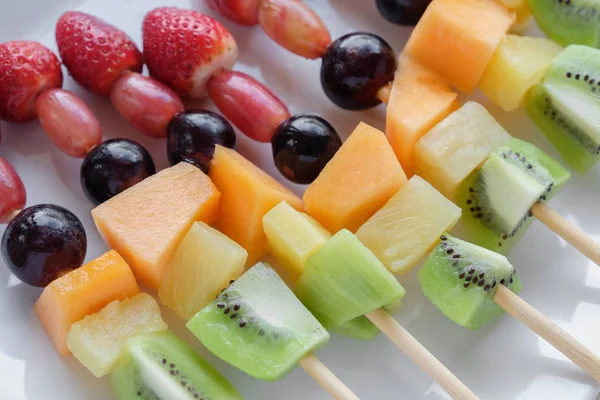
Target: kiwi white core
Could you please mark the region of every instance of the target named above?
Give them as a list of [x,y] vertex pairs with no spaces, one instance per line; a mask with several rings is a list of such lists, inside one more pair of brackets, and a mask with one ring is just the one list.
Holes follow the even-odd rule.
[[566,84],[562,84],[545,82],[544,85],[548,93],[552,99],[552,103],[555,108],[569,118],[572,123],[576,123],[590,138],[596,145],[600,145],[600,115],[600,105],[589,96],[585,94],[579,89]]
[[147,353],[144,349],[133,347],[130,350],[130,354],[135,361],[141,378],[145,385],[161,399],[178,400],[194,400],[187,389],[181,385],[172,377],[166,369],[156,364],[156,360]]

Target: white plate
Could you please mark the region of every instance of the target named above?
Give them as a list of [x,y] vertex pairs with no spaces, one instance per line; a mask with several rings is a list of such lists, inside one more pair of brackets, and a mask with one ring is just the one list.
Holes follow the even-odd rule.
[[[515,320],[506,315],[477,332],[466,330],[444,317],[423,295],[413,273],[400,279],[407,290],[404,307],[395,315],[404,326],[483,399],[594,399],[600,387],[577,367]],[[62,360],[55,352],[32,311],[32,306],[41,291],[21,284],[2,266],[0,270],[0,400],[111,399],[107,379],[97,380],[71,357]],[[600,269],[543,226],[537,221],[509,256],[526,285],[521,296],[600,355]],[[247,72],[264,82],[288,104],[292,112],[311,112],[320,114],[330,121],[344,138],[361,119],[383,130],[385,120],[383,107],[367,112],[348,112],[337,108],[328,101],[319,85],[319,62],[304,60],[287,52],[266,37],[259,27],[244,28],[224,20],[238,41],[240,55],[237,69]],[[70,158],[56,149],[46,137],[37,122],[17,125],[2,122],[3,135],[0,154],[11,162],[20,174],[28,190],[28,204],[55,203],[67,207],[80,217],[86,228],[89,242],[87,260],[91,260],[107,250],[97,233],[90,217],[91,206],[79,186],[79,160]],[[381,334],[375,341],[361,342],[337,336],[317,355],[363,399],[440,399],[449,397]],[[4,0],[0,20],[0,41],[19,39],[39,40],[55,51],[54,24],[60,14],[69,8],[77,8],[103,18],[125,30],[137,43],[141,45],[141,23],[146,12],[157,6],[170,5],[196,9],[215,16],[201,0],[91,0],[86,2],[69,0],[23,0],[11,2]],[[305,0],[327,23],[333,38],[357,30],[376,32],[386,39],[398,52],[411,30],[388,24],[378,13],[373,0]],[[215,358],[199,345],[171,313],[164,312],[170,326],[196,347],[249,399],[328,399],[327,395],[300,368],[276,384],[258,381]],[[600,241],[600,213],[597,208],[600,191],[600,168],[595,168],[584,177],[576,176],[551,203],[556,210],[596,239]],[[130,127],[105,99],[88,94],[66,77],[65,88],[77,92],[92,108],[102,122],[105,138],[126,137],[139,141],[150,150],[159,169],[167,166],[164,140],[147,139]],[[479,98],[512,134],[530,140],[552,154],[557,155],[522,112],[505,113]],[[240,135],[240,151],[278,179],[284,181],[274,168],[268,145],[254,143]],[[213,108],[208,100],[198,106]]]

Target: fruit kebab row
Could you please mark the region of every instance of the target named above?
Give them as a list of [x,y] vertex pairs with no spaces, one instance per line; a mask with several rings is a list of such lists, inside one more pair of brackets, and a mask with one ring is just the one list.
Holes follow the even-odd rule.
[[[371,289],[367,279],[359,281],[360,289],[345,282],[353,280],[359,273],[348,274],[346,270],[371,267],[373,258],[395,273],[407,273],[435,248],[418,275],[424,292],[443,313],[462,326],[477,329],[501,311],[494,303],[518,319],[560,351],[595,379],[600,381],[600,358],[511,292],[520,292],[521,284],[514,270],[505,257],[484,248],[453,238],[445,232],[451,229],[460,217],[460,209],[419,176],[414,176],[407,182],[390,146],[379,131],[362,123],[349,138],[315,181],[308,188],[303,197],[305,210],[318,221],[304,219],[289,207],[285,211],[274,209],[262,220],[269,242],[269,250],[299,278],[296,294],[327,328],[345,322],[359,315],[342,313],[350,304],[359,309],[378,297],[372,293],[366,298],[358,298],[360,292]],[[380,311],[374,315],[363,309],[364,314],[402,348],[402,343],[397,334],[406,335],[388,315]],[[369,335],[370,330],[363,318],[343,328],[342,333],[357,337]],[[324,227],[336,233],[330,241]],[[514,162],[508,158],[504,163],[510,166]],[[531,145],[525,144],[524,149],[530,150]],[[546,159],[539,157],[539,162],[544,163]]]
[[[505,8],[489,0],[434,0],[417,26],[405,50],[409,57],[401,56],[392,87],[386,87],[388,81],[393,80],[396,63],[394,58],[388,75],[374,76],[365,76],[364,71],[388,71],[386,57],[393,57],[391,48],[380,38],[371,34],[358,33],[347,35],[332,43],[323,57],[321,81],[329,97],[342,108],[357,109],[349,106],[351,101],[358,107],[358,100],[371,99],[371,106],[382,100],[388,102],[387,123],[386,133],[407,174],[411,177],[414,172],[414,147],[419,138],[457,107],[457,95],[450,90],[447,82],[468,92],[476,88],[497,46],[512,22]],[[593,261],[600,266],[600,246],[577,228],[541,202],[532,207],[532,211],[538,219]],[[498,98],[509,92],[511,102],[524,97],[527,89],[543,76],[544,67],[553,57],[547,56],[528,67],[527,72],[534,70],[530,79],[515,77],[514,65],[508,78],[516,87],[514,93],[510,93],[511,86],[503,84],[507,78],[502,68],[489,72],[490,76],[482,81],[486,86],[486,92],[497,90],[501,92]],[[469,37],[473,42],[487,47],[485,51],[474,60],[448,44],[454,42],[428,41],[428,37],[436,37],[435,32],[443,22],[449,26],[459,26],[456,37]],[[472,19],[473,24],[490,24],[485,30],[490,37],[489,43],[465,31],[464,24],[450,25],[453,14],[462,12]],[[291,7],[286,17],[314,19],[313,24],[306,24],[318,31],[327,30],[314,13],[290,11],[307,8],[300,1],[283,1]],[[530,44],[526,38],[521,54],[536,46],[541,48],[538,52],[553,54],[548,45],[541,45],[535,40]],[[486,10],[487,19],[482,22],[471,16],[476,4],[482,14]],[[338,75],[340,85],[328,85],[330,69]],[[294,51],[293,39],[281,34],[287,49]],[[497,249],[504,236],[511,236],[513,231],[501,232],[493,248]],[[361,82],[361,87],[343,86],[343,82]],[[472,73],[463,73],[466,65]],[[420,84],[417,78],[430,83]],[[369,69],[363,63],[372,62]],[[428,107],[421,107],[423,99]],[[314,31],[310,37],[319,36]],[[266,29],[270,36],[275,35]]]
[[[150,369],[164,380],[175,373],[173,363],[169,369],[160,359],[179,358],[177,378],[189,393],[204,393],[220,386],[233,390],[227,382],[173,334],[130,338],[142,334],[166,329],[155,301],[148,295],[136,295],[139,289],[128,265],[117,252],[112,251],[81,267],[86,253],[86,235],[80,220],[61,206],[42,205],[25,208],[25,189],[14,169],[0,157],[0,223],[10,222],[2,238],[2,255],[7,265],[18,278],[31,285],[45,287],[35,306],[36,313],[58,353],[64,357],[72,353],[98,378],[111,372],[111,385],[120,400],[126,400],[136,393],[150,391],[167,400],[176,395],[178,386],[161,381],[153,382],[149,376],[130,385],[122,385],[139,371]],[[267,365],[279,365],[274,371],[258,372],[265,359],[242,359],[231,363],[237,366],[254,362],[251,367],[241,368],[262,379],[273,380],[286,374],[298,362],[306,371],[337,399],[354,400],[358,398],[310,352],[323,346],[330,336],[281,282],[277,291],[271,293],[271,303],[281,305],[280,316],[290,315],[286,328],[293,331],[281,333],[283,345],[296,346],[296,354],[269,358]],[[206,176],[195,167],[183,162],[133,187],[133,196],[144,203],[144,193],[162,206],[167,202],[174,203],[173,192],[183,207],[172,210],[174,215],[160,225],[157,214],[147,220],[155,228],[170,236],[177,227],[178,218],[186,223],[206,218],[215,212],[219,199],[219,194]],[[197,311],[225,286],[243,272],[247,252],[233,241],[204,224],[196,224],[183,248],[192,240],[191,247],[206,246],[206,253],[200,259],[205,260],[202,277],[204,284],[174,292],[192,298]],[[173,285],[198,283],[176,270],[161,285],[161,300]],[[264,313],[265,324],[274,310],[261,308],[262,296],[254,308],[253,316],[236,322],[253,332],[254,317]],[[268,287],[277,286],[276,274],[261,274],[252,280],[249,273],[247,278],[256,286],[266,284],[267,275],[273,281]],[[160,347],[161,358],[152,360],[140,355],[153,349],[152,343]],[[210,266],[221,279],[206,280]],[[140,204],[140,209],[148,210],[152,203]],[[307,335],[305,340],[293,339],[303,332]],[[121,346],[124,342],[125,355],[119,360]],[[152,287],[148,280],[149,271],[145,271],[145,283]],[[129,190],[119,198],[126,201]],[[228,261],[227,268],[223,268],[223,259]],[[186,188],[178,188],[174,181]],[[156,186],[164,188],[160,194]],[[178,371],[184,364],[186,371]],[[135,208],[127,207],[128,214]],[[267,341],[279,339],[271,336]],[[197,244],[193,239],[203,239]],[[190,259],[184,258],[184,266]],[[206,382],[214,379],[214,385]]]
[[[302,202],[284,187],[233,150],[217,146],[209,170],[210,181],[199,169],[183,163],[161,172],[97,207],[92,213],[97,227],[109,246],[124,255],[139,279],[149,287],[158,288],[161,301],[186,320],[201,312],[187,324],[190,328],[212,352],[233,365],[260,379],[275,380],[287,373],[310,348],[310,343],[322,343],[321,335],[310,334],[308,319],[290,311],[283,284],[267,283],[274,282],[276,275],[269,273],[265,267],[255,266],[221,293],[218,292],[243,271],[244,266],[254,266],[264,255],[267,241],[262,222],[263,216],[282,200],[301,210]],[[470,391],[411,336],[407,334],[403,341],[409,354],[447,390],[458,398],[476,399]],[[385,284],[381,289],[387,292],[383,299],[387,304],[399,299],[405,292],[380,262],[374,267]],[[361,324],[348,323],[339,328],[362,335]],[[190,223],[198,219],[213,222],[221,234],[201,223],[189,229]],[[227,344],[238,343],[251,347],[242,352]],[[293,354],[281,355],[279,346],[296,349]],[[277,347],[263,349],[263,342]],[[247,258],[233,255],[247,252]],[[369,336],[375,330],[367,329]],[[162,182],[170,182],[169,188]],[[140,212],[131,213],[132,208]]]

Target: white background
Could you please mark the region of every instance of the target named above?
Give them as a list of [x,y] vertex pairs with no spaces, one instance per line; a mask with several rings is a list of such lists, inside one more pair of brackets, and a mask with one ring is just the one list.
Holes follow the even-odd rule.
[[[507,315],[475,332],[468,331],[444,317],[421,293],[415,275],[400,277],[407,291],[403,308],[395,315],[404,326],[483,399],[594,399],[600,386],[543,341]],[[21,284],[0,264],[0,400],[71,400],[111,398],[106,379],[97,380],[72,358],[61,359],[55,352],[32,311],[32,306],[41,291]],[[596,352],[600,354],[600,269],[537,222],[508,256],[526,285],[521,296]],[[384,107],[364,113],[343,111],[330,103],[319,86],[320,62],[304,60],[280,48],[257,27],[246,28],[224,21],[238,41],[240,56],[236,69],[249,73],[265,83],[288,104],[292,113],[307,112],[318,113],[331,122],[344,138],[361,119],[384,130]],[[11,162],[20,174],[28,190],[28,204],[53,203],[65,206],[78,215],[86,227],[89,241],[87,260],[91,260],[107,250],[97,234],[90,216],[91,207],[79,185],[80,160],[70,158],[57,150],[45,136],[37,122],[15,125],[2,122],[3,133],[0,154]],[[363,399],[442,399],[448,396],[381,335],[375,341],[361,342],[337,336],[317,355]],[[215,16],[201,0],[22,0],[16,1],[0,0],[0,41],[20,39],[38,40],[55,50],[54,25],[59,15],[67,9],[76,8],[95,14],[122,28],[141,46],[141,23],[146,12],[155,7],[170,4],[199,10]],[[386,39],[397,52],[402,48],[411,29],[390,25],[378,14],[373,0],[305,0],[327,23],[333,38],[357,30],[376,32]],[[276,383],[261,382],[216,359],[200,346],[171,313],[165,312],[165,317],[172,328],[195,346],[249,399],[328,399],[325,393],[301,369]],[[557,211],[598,240],[600,236],[598,200],[600,193],[600,170],[597,166],[584,177],[576,176],[550,203]],[[139,141],[151,151],[158,168],[166,168],[165,141],[144,138],[124,121],[106,100],[86,93],[66,77],[65,88],[75,91],[89,104],[102,123],[104,138],[125,137]],[[530,140],[552,154],[556,154],[522,112],[504,113],[477,96],[513,135]],[[269,145],[253,143],[239,135],[239,151],[283,182],[273,167]],[[196,105],[211,108],[209,100]],[[293,186],[300,194],[303,187]]]

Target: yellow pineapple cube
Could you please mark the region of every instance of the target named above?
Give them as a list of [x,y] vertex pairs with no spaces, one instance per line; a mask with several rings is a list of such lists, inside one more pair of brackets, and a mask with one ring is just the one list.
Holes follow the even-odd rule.
[[172,310],[183,319],[188,320],[209,303],[226,287],[243,273],[248,254],[244,248],[220,232],[202,222],[198,222],[193,225],[179,245],[164,274],[159,289],[159,297],[162,303]]
[[496,104],[506,110],[511,111],[517,109],[522,103],[529,89],[543,78],[546,69],[563,48],[548,38],[537,38],[508,35],[497,49],[480,82],[480,90]]
[[326,244],[332,235],[314,219],[308,215],[294,209],[287,202],[283,201],[267,213],[263,218],[263,227],[268,240],[268,250],[278,261],[286,271],[291,280],[296,281],[302,273],[309,257]]
[[154,298],[147,294],[143,293],[122,301],[113,301],[97,313],[89,315],[72,325],[67,337],[67,346],[74,356],[96,377],[101,377],[110,373],[121,354],[123,345],[127,338],[140,334],[167,330],[168,326],[162,319],[159,307]]
[[443,233],[450,230],[457,222],[461,215],[461,209],[453,203],[447,199],[425,180],[415,175],[390,199],[386,205],[375,214],[357,231],[356,235],[362,243],[372,251],[392,273],[407,273],[420,262],[434,247]]
[[451,200],[455,199],[457,189],[464,180],[486,160],[490,152],[511,138],[511,137],[484,107],[474,102],[468,102],[459,109],[444,119],[419,140],[415,149],[417,174],[429,182],[446,197]]

